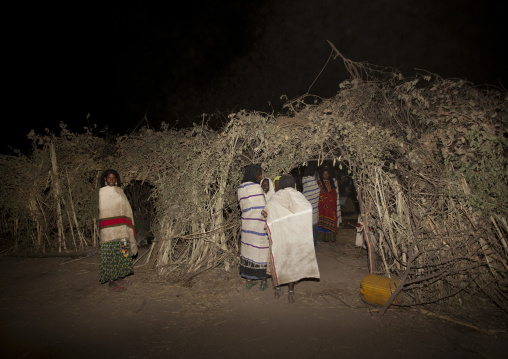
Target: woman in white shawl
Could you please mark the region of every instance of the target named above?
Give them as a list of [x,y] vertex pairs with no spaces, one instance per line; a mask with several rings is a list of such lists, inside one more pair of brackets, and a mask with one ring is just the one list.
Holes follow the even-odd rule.
[[138,249],[135,237],[134,222],[131,206],[120,185],[120,177],[116,171],[111,169],[104,172],[101,177],[100,183],[101,187],[99,193],[99,217],[100,255],[99,274],[101,283],[109,282],[109,290],[116,292],[122,292],[126,290],[124,286],[130,283],[123,278],[129,275],[133,274],[133,265],[132,256],[137,254]]
[[244,177],[242,183],[238,188],[238,198],[241,211],[241,235],[240,258],[240,273],[242,277],[246,279],[246,286],[249,290],[261,280],[260,290],[265,290],[267,287],[267,278],[266,269],[269,251],[268,237],[265,228],[265,220],[261,212],[264,208],[266,202],[263,191],[259,183],[262,177],[262,170],[260,166],[252,164],[245,167]]
[[261,186],[264,192],[266,203],[270,199],[275,192],[272,180],[271,180],[268,178],[263,178],[260,183]]
[[289,175],[283,175],[279,181],[279,188],[266,205],[263,213],[266,217],[266,221],[270,242],[270,256],[267,271],[272,277],[274,284],[276,298],[280,297],[281,292],[280,285],[288,284],[288,302],[295,302],[294,290],[295,282],[305,278],[320,278],[314,247],[312,223],[312,206],[302,193],[295,189],[295,179]]

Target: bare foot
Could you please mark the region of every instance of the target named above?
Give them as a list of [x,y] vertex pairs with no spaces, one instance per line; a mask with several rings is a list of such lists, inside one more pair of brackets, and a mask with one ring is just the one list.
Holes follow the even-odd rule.
[[276,288],[275,286],[275,290],[274,297],[277,299],[279,299],[282,293],[281,293],[282,291],[280,287],[278,285]]
[[294,291],[290,290],[289,292],[288,290],[288,301],[291,303],[295,302],[295,296]]

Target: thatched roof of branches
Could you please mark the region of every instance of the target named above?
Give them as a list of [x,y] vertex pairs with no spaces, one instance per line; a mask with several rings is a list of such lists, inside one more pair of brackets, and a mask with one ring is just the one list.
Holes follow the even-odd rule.
[[507,237],[508,191],[506,151],[508,112],[507,94],[496,90],[481,90],[460,79],[445,79],[425,72],[408,79],[394,70],[348,60],[335,49],[335,55],[344,62],[352,77],[340,84],[336,97],[324,99],[308,94],[287,102],[284,115],[242,111],[230,114],[222,129],[210,129],[205,122],[179,131],[166,126],[159,130],[145,128],[113,140],[94,134],[92,128],[81,134],[70,133],[63,127],[61,134],[33,135],[34,149],[30,156],[2,157],[2,228],[7,228],[17,237],[16,248],[47,251],[76,249],[97,244],[97,177],[104,168],[116,168],[123,176],[124,183],[149,183],[152,188],[151,200],[155,208],[151,226],[155,239],[148,256],[139,260],[159,275],[178,280],[189,279],[207,269],[223,264],[227,269],[235,265],[238,249],[239,212],[236,194],[246,164],[259,163],[270,178],[313,160],[328,160],[346,167],[355,181],[364,227],[374,229],[369,238],[371,271],[400,279],[408,305],[455,304],[481,300],[495,305],[508,315],[508,254]]

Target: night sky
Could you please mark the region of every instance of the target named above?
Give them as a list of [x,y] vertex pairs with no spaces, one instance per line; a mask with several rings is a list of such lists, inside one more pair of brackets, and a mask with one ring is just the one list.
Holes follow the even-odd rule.
[[[506,46],[506,5],[488,1],[450,0],[400,1],[334,0],[320,1],[261,0],[257,1],[230,1],[186,2],[177,6],[151,7],[145,4],[112,8],[81,5],[64,6],[32,5],[6,12],[5,16],[13,20],[8,32],[4,33],[7,61],[4,70],[8,92],[4,120],[12,129],[2,131],[2,152],[6,152],[8,145],[23,149],[27,148],[26,134],[32,129],[41,132],[46,128],[57,130],[59,122],[65,122],[71,130],[81,132],[84,127],[95,123],[99,128],[122,134],[146,123],[157,129],[163,121],[179,128],[189,126],[204,113],[215,114],[217,123],[230,112],[244,109],[278,113],[283,103],[282,95],[292,98],[305,93],[329,57],[331,50],[328,39],[349,59],[400,69],[406,77],[414,75],[416,68],[436,73],[445,78],[462,78],[479,85],[508,86]],[[339,89],[339,83],[348,77],[342,62],[331,61],[310,92],[325,97],[333,96]]]

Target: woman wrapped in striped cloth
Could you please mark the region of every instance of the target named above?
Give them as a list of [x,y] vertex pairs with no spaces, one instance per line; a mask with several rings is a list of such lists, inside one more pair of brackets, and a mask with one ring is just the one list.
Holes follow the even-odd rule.
[[242,224],[241,233],[240,262],[240,273],[242,277],[246,279],[246,286],[249,290],[261,279],[260,290],[265,290],[267,287],[267,280],[268,276],[266,272],[267,264],[269,253],[269,246],[268,237],[266,231],[266,223],[265,219],[261,213],[265,206],[265,199],[263,190],[259,183],[262,177],[262,170],[260,166],[252,164],[246,167],[244,177],[242,183],[238,188],[238,198],[241,211],[241,220]]
[[307,166],[304,171],[302,180],[303,188],[303,194],[312,206],[312,222],[313,234],[314,246],[317,247],[318,230],[319,212],[319,208],[320,188],[315,177],[317,168],[315,163],[311,162]]
[[123,278],[129,275],[133,274],[133,265],[132,256],[137,254],[138,250],[137,243],[135,237],[134,223],[132,210],[128,200],[121,187],[120,178],[116,171],[111,169],[104,172],[101,177],[100,183],[101,187],[99,191],[99,217],[100,255],[99,274],[101,283],[109,282],[109,289],[116,292],[122,292],[126,290],[124,286],[130,283]]

